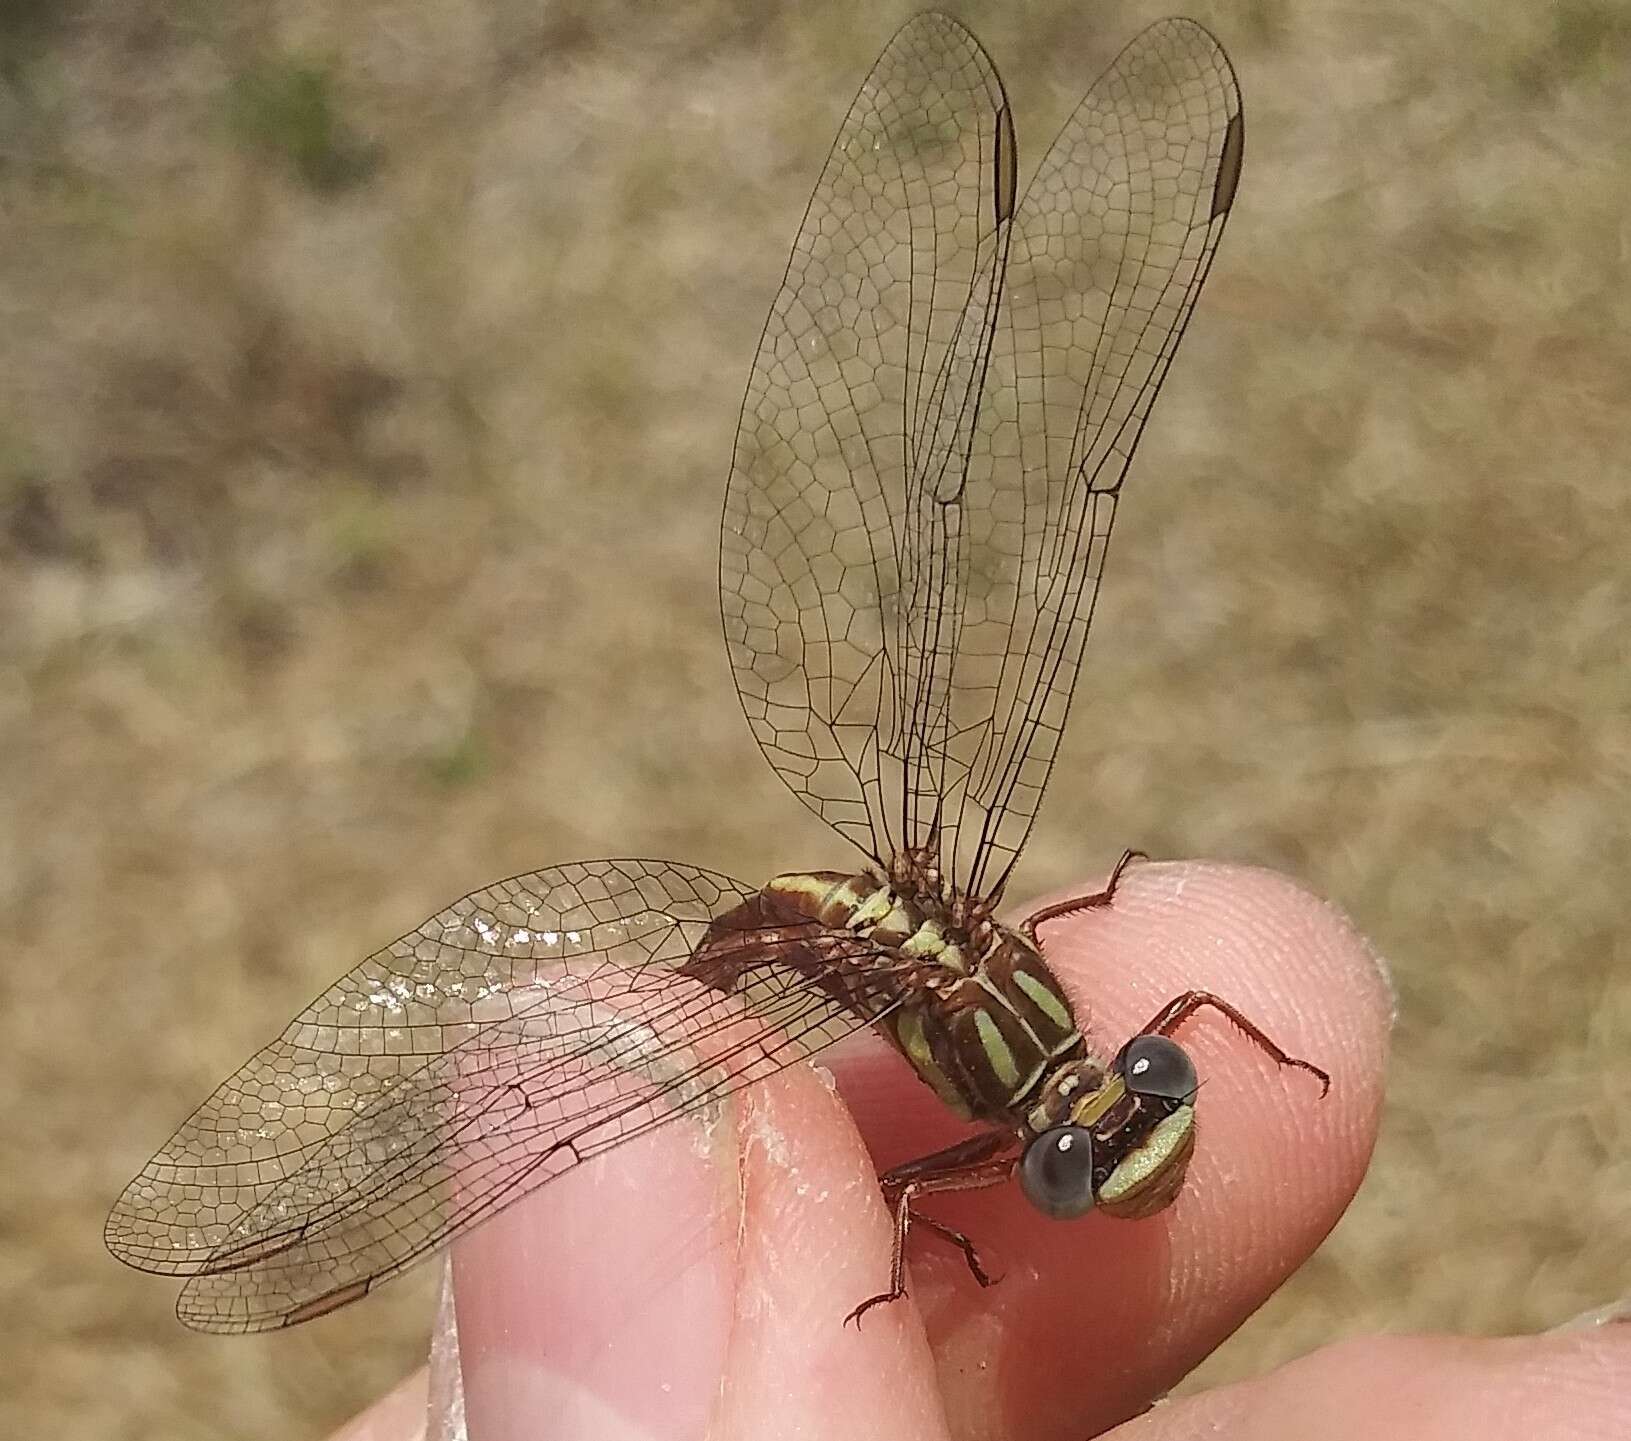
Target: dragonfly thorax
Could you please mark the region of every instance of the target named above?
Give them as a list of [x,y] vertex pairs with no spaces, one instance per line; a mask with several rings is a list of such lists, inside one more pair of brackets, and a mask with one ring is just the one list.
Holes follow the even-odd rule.
[[[965,1117],[1018,1123],[1037,1092],[1058,1065],[1082,1055],[1082,1039],[1068,998],[1034,946],[978,909],[963,905],[956,894],[909,892],[883,875],[817,872],[781,875],[764,888],[766,902],[819,924],[829,947],[851,945],[843,969],[847,976],[865,974],[869,1017],[948,1106]],[[846,984],[846,996],[856,995],[857,986]]]

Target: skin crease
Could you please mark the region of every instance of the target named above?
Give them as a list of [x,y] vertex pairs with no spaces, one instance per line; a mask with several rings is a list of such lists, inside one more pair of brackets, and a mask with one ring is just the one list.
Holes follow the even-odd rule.
[[[842,1317],[887,1282],[891,1228],[872,1173],[966,1134],[896,1057],[871,1038],[823,1054],[839,1085],[801,1065],[743,1093],[714,1128],[679,1121],[540,1190],[457,1244],[452,1271],[471,1441],[549,1437],[621,1441],[754,1441],[875,1435],[886,1417],[890,1441],[1078,1441],[1125,1422],[1117,1441],[1171,1438],[1390,1437],[1390,1441],[1631,1435],[1631,1325],[1510,1342],[1395,1337],[1335,1345],[1254,1381],[1147,1410],[1232,1331],[1319,1245],[1358,1187],[1375,1141],[1393,999],[1373,954],[1340,913],[1272,873],[1196,863],[1134,865],[1110,907],[1062,918],[1043,928],[1043,948],[1105,1058],[1179,991],[1206,987],[1235,1002],[1285,1048],[1331,1072],[1329,1097],[1307,1073],[1278,1068],[1216,1014],[1200,1013],[1180,1035],[1200,1074],[1197,1151],[1176,1205],[1150,1220],[1051,1222],[1031,1210],[1015,1184],[932,1201],[931,1212],[972,1235],[999,1284],[982,1292],[955,1253],[929,1235],[912,1238],[909,1299],[871,1312],[859,1331]],[[423,1372],[339,1433],[349,1441],[392,1441],[426,1435]]]

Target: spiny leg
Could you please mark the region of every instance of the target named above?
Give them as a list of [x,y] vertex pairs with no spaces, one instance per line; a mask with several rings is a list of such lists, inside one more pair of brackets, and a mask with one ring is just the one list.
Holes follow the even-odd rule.
[[901,1190],[894,1202],[895,1233],[893,1245],[890,1288],[862,1302],[844,1318],[846,1323],[853,1320],[859,1328],[861,1316],[874,1307],[901,1299],[906,1295],[906,1241],[913,1221],[921,1221],[960,1248],[977,1280],[983,1285],[990,1285],[990,1279],[980,1262],[971,1242],[962,1234],[917,1212],[910,1203],[916,1196],[944,1191],[978,1189],[1004,1182],[1011,1177],[1016,1162],[1014,1158],[1004,1158],[1000,1161],[986,1162],[960,1171],[909,1183]]
[[1040,949],[1037,927],[1041,923],[1089,909],[1111,905],[1125,869],[1135,860],[1150,860],[1146,852],[1128,849],[1123,854],[1113,869],[1104,887],[1099,891],[1046,906],[1025,919],[1020,926],[1021,932],[1030,943]]
[[994,1285],[994,1280],[986,1270],[972,1241],[967,1235],[924,1213],[913,1209],[910,1213],[910,1223],[915,1226],[921,1226],[938,1235],[960,1251],[971,1273],[982,1288]]
[[989,1286],[990,1280],[969,1237],[917,1211],[911,1204],[916,1197],[941,1192],[979,1189],[1009,1180],[1018,1161],[1016,1137],[1000,1129],[977,1136],[934,1154],[896,1167],[880,1179],[886,1201],[893,1208],[894,1232],[889,1289],[862,1302],[844,1319],[859,1326],[862,1315],[875,1306],[897,1300],[905,1296],[906,1242],[912,1224],[918,1221],[960,1249],[979,1283]]
[[1310,1062],[1290,1055],[1274,1042],[1253,1022],[1229,1002],[1207,991],[1188,991],[1170,1001],[1138,1034],[1170,1035],[1197,1011],[1205,1007],[1216,1009],[1280,1065],[1305,1070],[1320,1079],[1323,1098],[1330,1090],[1330,1075]]

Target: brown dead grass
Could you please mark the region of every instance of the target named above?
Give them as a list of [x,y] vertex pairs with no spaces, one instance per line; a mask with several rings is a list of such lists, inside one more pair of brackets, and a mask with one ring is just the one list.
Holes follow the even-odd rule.
[[[425,1281],[286,1338],[234,1342],[192,1337],[170,1320],[171,1287],[119,1269],[99,1245],[104,1207],[151,1146],[284,1016],[369,948],[481,881],[582,854],[671,854],[754,875],[767,839],[790,866],[835,854],[757,758],[729,691],[711,592],[717,503],[747,361],[823,148],[865,66],[907,7],[837,6],[767,18],[761,5],[538,7],[520,0],[277,4],[240,23],[204,6],[86,2],[66,9],[0,6],[0,460],[3,983],[0,1152],[1,1432],[56,1437],[303,1436],[335,1422],[410,1366],[423,1344]],[[1247,176],[1218,268],[1137,466],[1072,734],[1023,880],[1036,890],[1103,867],[1124,844],[1279,865],[1347,907],[1394,965],[1401,1011],[1386,1131],[1369,1185],[1328,1245],[1200,1375],[1215,1382],[1366,1328],[1513,1331],[1546,1326],[1631,1288],[1631,926],[1631,667],[1628,663],[1631,39],[1610,0],[1557,6],[1201,5],[1238,60],[1250,115]],[[960,5],[1011,79],[1032,159],[1086,82],[1155,9]],[[272,54],[326,68],[357,175],[318,187],[231,121],[233,78]],[[737,804],[717,805],[723,774],[745,777]]]

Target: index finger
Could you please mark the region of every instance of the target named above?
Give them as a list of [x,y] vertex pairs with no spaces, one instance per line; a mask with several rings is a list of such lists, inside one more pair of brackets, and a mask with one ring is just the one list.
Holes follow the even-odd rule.
[[[1096,1433],[1148,1406],[1217,1346],[1311,1254],[1345,1209],[1363,1176],[1377,1132],[1393,998],[1374,954],[1341,912],[1274,873],[1205,863],[1136,864],[1125,872],[1113,902],[1042,926],[1042,950],[1072,998],[1095,1053],[1106,1060],[1177,994],[1208,990],[1233,1003],[1286,1051],[1330,1073],[1329,1094],[1305,1071],[1279,1066],[1217,1012],[1202,1009],[1178,1034],[1199,1072],[1196,1148],[1184,1186],[1170,1209],[1136,1222],[1096,1213],[1076,1222],[1049,1221],[1030,1207],[1015,1185],[930,1200],[924,1208],[973,1238],[1001,1283],[981,1292],[950,1248],[915,1240],[911,1295],[924,1315],[955,1435],[1033,1440]],[[953,1138],[930,1106],[879,1105],[859,1079],[847,1092],[880,1163],[891,1165]]]

